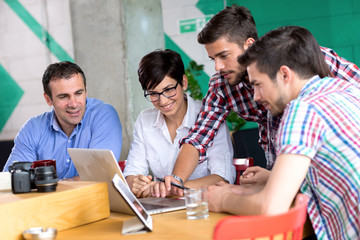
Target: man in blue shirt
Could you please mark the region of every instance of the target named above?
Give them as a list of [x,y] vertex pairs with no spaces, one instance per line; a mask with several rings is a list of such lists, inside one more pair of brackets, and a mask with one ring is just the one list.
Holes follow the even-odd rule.
[[60,62],[49,65],[44,74],[42,80],[44,92],[44,98],[49,106],[53,106],[52,110],[34,117],[27,121],[19,132],[14,141],[15,145],[3,170],[8,172],[8,167],[15,161],[31,161],[49,159],[56,159],[58,179],[70,178],[78,176],[77,171],[70,158],[67,148],[84,148],[107,149],[112,150],[116,158],[119,159],[122,145],[122,127],[116,110],[110,105],[96,99],[87,98],[86,78],[80,67],[74,63],[68,62]]

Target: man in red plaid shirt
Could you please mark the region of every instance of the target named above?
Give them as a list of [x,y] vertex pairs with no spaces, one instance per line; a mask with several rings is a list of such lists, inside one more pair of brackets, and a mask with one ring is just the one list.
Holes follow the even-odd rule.
[[[208,92],[203,100],[203,105],[198,116],[197,121],[190,131],[188,136],[181,141],[182,145],[172,175],[165,177],[165,185],[162,183],[155,186],[152,190],[154,196],[163,196],[173,194],[182,195],[182,191],[170,185],[170,181],[183,184],[195,169],[196,165],[207,160],[206,149],[212,145],[212,141],[220,126],[225,121],[231,110],[247,121],[257,122],[259,127],[259,143],[264,150],[267,160],[267,170],[259,167],[251,167],[246,170],[240,180],[242,184],[249,183],[265,183],[276,158],[274,145],[276,132],[281,116],[274,117],[260,104],[253,101],[254,91],[248,80],[246,69],[238,64],[237,59],[258,37],[254,20],[249,10],[241,6],[231,6],[221,11],[212,18],[198,35],[198,42],[204,45],[209,56],[215,64],[216,74],[210,79]],[[356,65],[340,57],[331,49],[321,47],[321,50],[334,77],[342,78],[360,87],[360,71]]]

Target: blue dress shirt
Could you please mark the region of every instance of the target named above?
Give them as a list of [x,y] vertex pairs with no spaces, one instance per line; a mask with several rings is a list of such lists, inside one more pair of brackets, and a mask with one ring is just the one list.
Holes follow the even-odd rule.
[[32,118],[26,122],[19,132],[14,141],[15,144],[4,168],[4,171],[8,171],[8,167],[15,161],[30,161],[50,159],[55,159],[56,163],[58,178],[61,179],[73,177],[78,175],[77,171],[68,153],[67,148],[82,148],[109,149],[113,152],[116,158],[119,159],[122,145],[122,127],[116,110],[110,105],[96,99],[86,98],[86,108],[84,116],[82,120],[74,129],[69,137],[63,132],[58,123],[55,116],[54,110],[49,111]]

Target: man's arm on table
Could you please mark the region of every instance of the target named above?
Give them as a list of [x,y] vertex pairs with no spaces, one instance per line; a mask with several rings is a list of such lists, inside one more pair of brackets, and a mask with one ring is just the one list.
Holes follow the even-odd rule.
[[282,154],[277,159],[268,181],[263,189],[253,194],[241,194],[240,190],[242,186],[236,186],[227,184],[220,186],[212,186],[208,187],[208,198],[210,211],[219,212],[226,212],[238,215],[270,215],[279,214],[287,211],[297,193],[299,188],[305,177],[310,164],[310,158],[302,155]]
[[219,182],[220,181],[224,181],[224,179],[220,176],[216,174],[211,174],[204,177],[192,180],[190,180],[185,183],[185,186],[189,188],[196,188],[200,186],[208,186],[213,185]]

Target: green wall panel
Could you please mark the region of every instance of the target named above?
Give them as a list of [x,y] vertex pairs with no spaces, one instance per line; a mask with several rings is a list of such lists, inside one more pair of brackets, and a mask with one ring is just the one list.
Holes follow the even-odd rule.
[[354,54],[354,58],[355,60],[356,58],[358,63],[360,59],[360,43],[354,46],[354,53],[353,56]]
[[250,9],[251,13],[256,17],[255,21],[261,24],[271,22],[288,21],[322,17],[326,17],[330,16],[337,15],[349,14],[355,12],[360,12],[358,9],[354,9],[353,4],[353,0],[345,0],[341,1],[335,0],[319,0],[315,1],[311,0],[293,1],[278,0],[270,1],[263,0],[241,1],[228,1],[228,5],[232,5],[233,2],[239,5],[243,5]]
[[[173,41],[171,39],[167,34],[163,34],[165,35],[165,44],[166,48],[170,49],[179,53],[180,54],[184,64],[185,69],[189,66],[189,62],[192,60],[177,44]],[[198,76],[196,76],[196,80],[197,79],[200,86],[201,91],[203,95],[205,95],[207,91],[208,87],[208,83],[210,78],[204,71],[200,71]]]
[[197,4],[196,3],[196,7],[206,15],[212,14],[216,13],[220,11],[224,8],[224,1],[204,0],[199,0]]
[[360,65],[359,53],[358,46],[360,43],[360,1],[356,0],[345,0],[341,1],[335,0],[322,0],[314,1],[310,0],[296,1],[274,0],[276,1],[256,0],[249,1],[241,0],[233,1],[227,1],[228,6],[234,4],[246,6],[252,13],[255,19],[257,25],[259,36],[271,30],[280,26],[291,25],[303,26],[311,31],[318,41],[320,45],[334,49],[339,55],[359,65]]
[[354,11],[355,11],[359,12],[360,10],[360,1],[356,0],[354,0],[353,7]]
[[43,28],[40,23],[36,21],[36,20],[26,9],[18,0],[5,0],[5,1],[8,5],[28,27],[53,54],[61,61],[67,61],[74,62],[73,58],[66,52],[48,32],[48,31]]
[[23,91],[14,80],[7,72],[0,63],[0,119],[0,132],[1,132],[8,119],[20,100],[24,92]]
[[[74,62],[73,58],[66,52],[40,23],[36,21],[36,20],[18,0],[3,0],[12,10],[45,46],[49,49],[51,53],[55,56],[61,61],[69,61]],[[16,107],[22,96],[24,92],[17,84],[16,82],[2,66],[0,63],[0,98],[1,102],[0,107],[0,134],[9,117],[10,118],[11,114]]]

